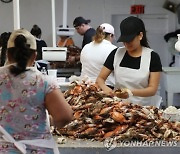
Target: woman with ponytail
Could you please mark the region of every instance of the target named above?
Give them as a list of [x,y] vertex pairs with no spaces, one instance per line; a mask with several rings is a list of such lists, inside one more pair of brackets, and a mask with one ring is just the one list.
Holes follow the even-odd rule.
[[37,55],[36,60],[42,60],[42,47],[47,47],[47,46],[46,42],[42,39],[41,40],[42,33],[41,28],[37,25],[33,25],[33,26],[30,32],[31,32],[31,34],[35,37],[37,45]]
[[[95,36],[93,37],[93,41],[90,43],[84,46],[81,52],[80,59],[82,66],[81,75],[82,79],[86,76],[93,82],[95,82],[98,75],[107,57],[110,53],[113,50],[117,48],[116,46],[112,44],[112,43],[114,39],[114,27],[111,25],[107,23],[104,23],[97,27]],[[113,86],[114,88],[114,78],[113,73],[111,73],[106,82],[107,85],[112,88]]]
[[8,64],[0,68],[0,111],[1,115],[0,122],[0,153],[39,153],[58,154],[59,152],[57,147],[50,132],[48,113],[51,115],[54,126],[55,125],[58,127],[62,127],[70,121],[72,117],[72,111],[70,107],[66,101],[58,86],[57,82],[51,79],[46,75],[41,74],[33,65],[37,55],[36,48],[36,41],[34,37],[31,33],[24,29],[19,29],[12,32],[12,33],[8,41],[7,48],[7,52]]

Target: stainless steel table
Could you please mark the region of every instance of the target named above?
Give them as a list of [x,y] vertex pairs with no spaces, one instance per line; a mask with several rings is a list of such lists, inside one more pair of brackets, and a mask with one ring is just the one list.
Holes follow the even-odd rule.
[[[126,143],[126,141],[116,144],[113,143],[112,145],[108,146],[107,143],[103,142],[92,141],[88,140],[73,140],[67,139],[67,142],[64,144],[58,144],[60,153],[63,154],[180,154],[180,142],[170,142],[160,141],[157,143],[137,142],[127,141]],[[57,137],[54,138],[57,139]]]
[[173,99],[174,93],[180,93],[180,84],[179,80],[180,76],[180,68],[178,67],[163,67],[163,79],[165,90],[167,93],[167,106],[172,106],[173,104]]

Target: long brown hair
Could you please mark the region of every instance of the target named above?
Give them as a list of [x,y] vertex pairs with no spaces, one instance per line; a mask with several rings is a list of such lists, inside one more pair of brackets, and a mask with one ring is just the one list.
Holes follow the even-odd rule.
[[104,32],[102,27],[100,26],[98,26],[97,30],[96,28],[96,33],[94,37],[93,38],[94,42],[96,43],[100,43],[104,40],[102,39],[105,39],[110,35],[112,34]]

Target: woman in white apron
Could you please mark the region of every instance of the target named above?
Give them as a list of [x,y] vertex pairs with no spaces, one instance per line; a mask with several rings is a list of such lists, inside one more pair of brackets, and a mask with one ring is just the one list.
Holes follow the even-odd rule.
[[72,117],[72,112],[71,108],[65,100],[62,94],[56,81],[38,71],[37,69],[32,66],[36,57],[36,41],[33,35],[30,34],[27,30],[23,29],[18,29],[12,33],[8,42],[8,48],[7,53],[8,61],[8,65],[0,68],[0,153],[7,154],[13,153],[14,154],[29,154],[33,153],[46,154],[58,154],[59,152],[50,130],[46,109],[51,116],[52,114],[53,122],[57,127],[62,127],[70,121]]
[[152,101],[155,101],[155,96],[158,101],[159,97],[156,97],[156,93],[159,85],[160,78],[160,74],[162,70],[162,67],[159,55],[150,49],[147,40],[146,36],[146,32],[144,24],[142,20],[136,17],[130,16],[122,21],[120,26],[121,35],[117,42],[123,42],[124,46],[112,51],[106,60],[102,69],[96,81],[99,86],[101,87],[104,92],[108,94],[117,94],[113,91],[104,84],[106,79],[112,71],[114,71],[115,79],[115,89],[122,89],[124,90],[123,94],[117,96],[123,98],[129,98],[130,102],[139,104],[144,105],[154,105]]

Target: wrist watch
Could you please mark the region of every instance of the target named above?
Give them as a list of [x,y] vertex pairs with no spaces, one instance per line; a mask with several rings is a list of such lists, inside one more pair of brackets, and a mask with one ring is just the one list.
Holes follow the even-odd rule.
[[1,2],[8,3],[12,2],[14,0],[1,0]]

